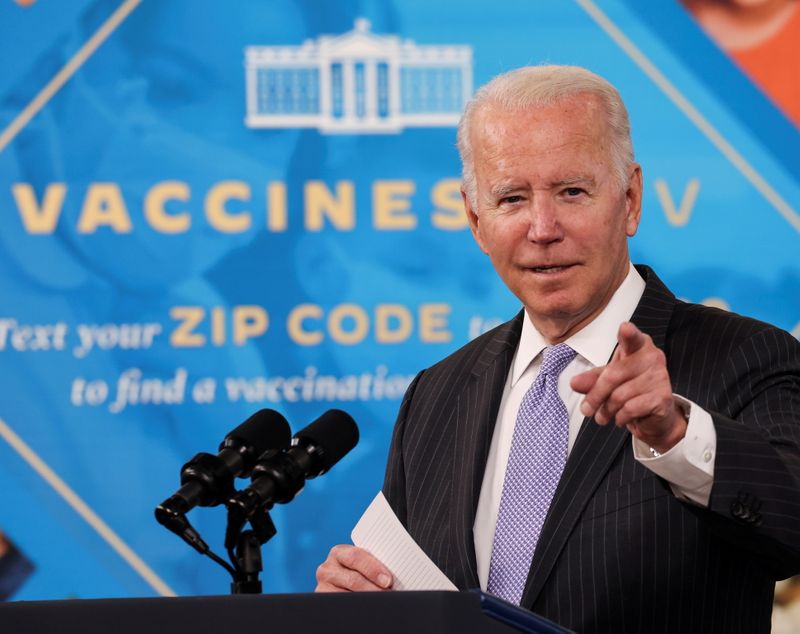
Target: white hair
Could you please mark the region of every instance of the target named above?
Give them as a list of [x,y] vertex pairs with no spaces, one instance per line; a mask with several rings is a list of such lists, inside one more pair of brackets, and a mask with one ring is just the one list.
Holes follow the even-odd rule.
[[573,66],[542,65],[519,68],[497,76],[480,88],[466,106],[458,127],[457,144],[462,163],[462,186],[473,207],[477,204],[476,181],[472,143],[470,136],[472,123],[476,113],[489,105],[496,105],[509,110],[524,110],[549,106],[564,99],[580,94],[593,95],[598,99],[604,112],[609,134],[610,151],[614,172],[620,186],[624,191],[627,187],[629,169],[634,160],[629,121],[627,111],[617,90],[606,80],[584,68]]

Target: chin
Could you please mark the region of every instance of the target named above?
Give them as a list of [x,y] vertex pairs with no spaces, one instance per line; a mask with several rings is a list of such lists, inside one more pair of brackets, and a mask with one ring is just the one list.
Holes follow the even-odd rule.
[[526,310],[534,320],[541,320],[565,322],[569,323],[580,319],[580,310],[570,304],[562,303],[555,304],[551,303],[547,304],[537,303],[525,303]]
[[547,292],[546,291],[534,292],[528,292],[523,295],[518,295],[525,306],[529,308],[537,314],[551,318],[564,318],[581,312],[582,304],[571,294],[563,290]]

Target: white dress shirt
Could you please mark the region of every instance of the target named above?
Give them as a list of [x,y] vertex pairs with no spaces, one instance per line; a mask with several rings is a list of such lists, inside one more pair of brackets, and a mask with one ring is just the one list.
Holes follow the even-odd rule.
[[[549,344],[536,329],[526,312],[519,344],[512,362],[499,409],[482,485],[473,529],[480,586],[485,590],[488,578],[492,547],[505,474],[518,410],[523,397],[537,376],[542,362],[542,352]],[[584,419],[580,411],[583,395],[572,390],[569,385],[572,377],[593,368],[607,364],[617,343],[617,335],[620,324],[630,319],[644,291],[645,282],[632,265],[627,276],[602,312],[590,323],[565,341],[577,354],[559,377],[558,390],[569,415],[568,454],[571,450]],[[642,464],[669,482],[675,495],[707,507],[713,481],[716,435],[710,414],[693,403],[675,394],[676,402],[689,412],[686,436],[673,449],[655,458],[647,445],[632,437],[634,456]]]

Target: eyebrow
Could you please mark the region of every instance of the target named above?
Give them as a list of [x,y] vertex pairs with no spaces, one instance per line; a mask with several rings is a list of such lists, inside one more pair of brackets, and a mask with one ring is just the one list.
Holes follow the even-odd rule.
[[493,197],[501,198],[515,191],[517,191],[523,188],[520,185],[508,183],[510,184],[501,184],[494,187],[490,190]]
[[594,186],[595,184],[595,180],[592,176],[577,175],[579,176],[571,177],[567,178],[556,181],[551,184],[554,186],[568,186],[578,184],[588,184]]

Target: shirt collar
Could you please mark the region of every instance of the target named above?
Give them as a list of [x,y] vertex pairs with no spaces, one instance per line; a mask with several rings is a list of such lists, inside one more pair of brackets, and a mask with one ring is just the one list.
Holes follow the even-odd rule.
[[[617,332],[621,323],[630,319],[644,292],[645,281],[631,264],[627,275],[606,306],[597,317],[578,332],[564,341],[594,368],[607,363],[617,343]],[[535,327],[525,310],[521,336],[512,367],[511,384],[515,384],[529,366],[549,344]]]

